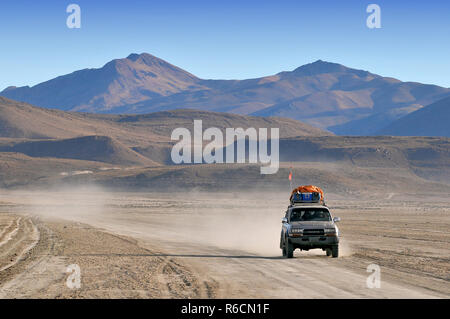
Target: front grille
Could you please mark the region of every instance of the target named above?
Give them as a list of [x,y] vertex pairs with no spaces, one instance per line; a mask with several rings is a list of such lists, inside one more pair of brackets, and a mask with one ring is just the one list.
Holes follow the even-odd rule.
[[324,234],[324,230],[322,229],[304,229],[303,234],[305,236],[323,236]]

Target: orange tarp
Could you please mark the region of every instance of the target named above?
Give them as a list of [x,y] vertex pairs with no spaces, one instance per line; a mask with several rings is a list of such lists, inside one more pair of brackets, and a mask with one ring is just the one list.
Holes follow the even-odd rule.
[[308,193],[317,192],[321,194],[321,201],[323,204],[324,200],[324,194],[321,188],[318,187],[313,185],[303,185],[294,189],[291,193],[290,200],[292,199],[293,194],[297,192],[304,193]]

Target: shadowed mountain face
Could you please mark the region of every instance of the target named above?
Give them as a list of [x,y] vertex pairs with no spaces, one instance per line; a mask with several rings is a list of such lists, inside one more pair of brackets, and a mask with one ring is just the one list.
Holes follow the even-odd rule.
[[450,98],[446,98],[428,106],[411,113],[404,117],[398,120],[393,122],[385,128],[379,131],[378,134],[388,135],[411,136],[422,136],[422,135],[450,137]]
[[125,59],[113,60],[100,69],[86,69],[45,82],[32,87],[8,88],[1,93],[2,96],[44,107],[99,113],[145,113],[183,108],[264,116],[281,116],[303,121],[320,128],[325,128],[339,134],[368,135],[375,133],[396,119],[450,95],[450,89],[431,85],[401,81],[376,75],[366,71],[351,69],[339,64],[326,62],[320,60],[300,67],[290,72],[283,72],[270,76],[246,80],[202,80],[158,58],[145,54],[132,54]]
[[94,161],[122,165],[151,165],[156,166],[155,162],[141,155],[109,137],[105,136],[86,136],[71,139],[13,142],[6,145],[0,145],[0,152],[21,153],[33,157],[59,158],[81,160]]

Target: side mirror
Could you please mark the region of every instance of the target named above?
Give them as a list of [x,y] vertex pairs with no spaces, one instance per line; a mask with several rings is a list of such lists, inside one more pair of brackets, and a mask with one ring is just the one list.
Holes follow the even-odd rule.
[[282,222],[283,224],[289,222],[286,220],[288,219],[284,217],[282,220]]
[[334,217],[333,220],[334,223],[339,222],[341,221],[340,217]]

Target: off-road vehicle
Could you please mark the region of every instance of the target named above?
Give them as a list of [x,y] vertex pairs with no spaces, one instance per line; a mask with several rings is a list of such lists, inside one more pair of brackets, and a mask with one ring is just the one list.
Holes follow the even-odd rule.
[[296,248],[307,251],[311,249],[321,249],[326,252],[326,255],[335,258],[339,256],[339,230],[335,223],[341,220],[338,216],[333,218],[327,206],[320,204],[293,201],[289,206],[282,221],[282,228],[280,242],[280,246],[283,256],[291,259]]

